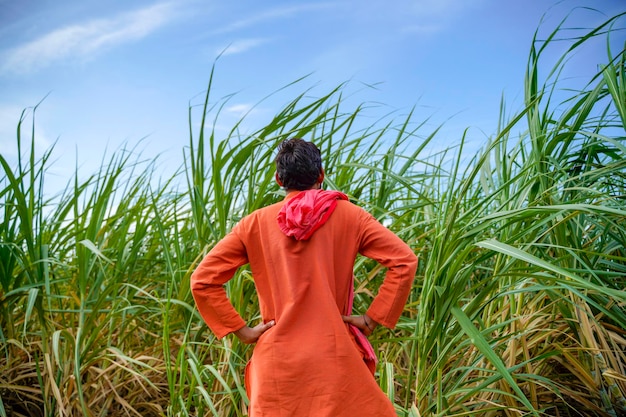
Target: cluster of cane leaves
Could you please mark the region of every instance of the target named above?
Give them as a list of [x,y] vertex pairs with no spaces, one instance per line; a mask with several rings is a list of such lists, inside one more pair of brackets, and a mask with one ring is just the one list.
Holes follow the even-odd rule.
[[[523,365],[516,373],[523,374],[522,380],[531,382],[523,393],[538,412],[555,413],[554,401],[546,401],[546,387],[575,407],[584,406],[589,414],[610,415],[623,413],[625,388],[617,389],[611,372],[624,375],[622,349],[615,341],[621,338],[625,327],[623,259],[624,253],[624,174],[623,119],[613,112],[624,102],[624,95],[607,86],[606,76],[594,78],[585,90],[568,99],[564,110],[557,112],[549,107],[551,92],[537,87],[537,61],[542,51],[533,49],[530,57],[526,93],[528,134],[507,153],[494,148],[493,161],[498,165],[491,170],[486,162],[479,163],[481,171],[468,175],[480,180],[483,196],[493,196],[497,209],[481,212],[477,205],[463,236],[483,239],[475,244],[498,255],[487,264],[487,275],[467,270],[467,280],[491,289],[483,300],[474,296],[464,309],[464,315],[472,318],[492,337],[505,335],[498,357],[509,360],[508,366]],[[537,321],[537,313],[545,320],[556,325],[547,340],[549,328],[541,329],[544,334],[533,334],[538,340],[531,338],[526,329],[537,333],[537,326],[529,328],[524,323]],[[568,368],[584,389],[579,392],[571,392],[572,377],[560,378],[560,366]],[[591,405],[585,392],[600,392],[611,391],[599,404]],[[576,337],[575,344],[567,338],[560,343],[553,342],[568,327]],[[607,68],[624,70],[623,52]],[[552,369],[550,381],[542,381],[536,369]],[[493,396],[509,396],[513,391],[502,386],[502,391]],[[507,320],[493,321],[508,308]],[[458,307],[453,307],[454,315],[463,326]],[[485,407],[494,406],[493,397],[485,398]],[[601,362],[616,353],[608,368]],[[505,407],[513,407],[517,401],[501,401]],[[505,128],[495,142],[502,141],[508,133]],[[613,139],[602,133],[621,132]],[[565,351],[571,363],[564,364],[562,358]],[[585,36],[582,41],[600,31],[601,27]],[[461,268],[453,270],[457,274],[465,272]],[[610,95],[611,100],[603,101],[603,96]],[[529,349],[530,344],[541,350]],[[518,400],[524,400],[517,391]]]
[[[458,146],[434,152],[441,133],[413,111],[403,116],[394,113],[366,122],[382,108],[367,103],[351,107],[345,84],[317,97],[311,89],[297,95],[260,128],[248,133],[246,116],[225,133],[218,129],[221,112],[231,98],[212,99],[212,73],[202,106],[189,108],[190,135],[181,170],[172,177],[158,181],[157,161],[144,161],[135,149],[122,149],[103,159],[98,171],[85,179],[77,172],[58,196],[46,197],[44,182],[53,148],[38,157],[34,150],[34,110],[24,113],[17,126],[18,161],[12,165],[1,154],[0,201],[0,416],[206,415],[246,416],[248,403],[242,374],[252,349],[231,337],[217,341],[198,316],[189,289],[189,276],[201,258],[244,214],[283,198],[274,180],[273,158],[279,141],[295,136],[314,140],[323,151],[327,187],[342,190],[405,240],[420,255],[420,266],[405,314],[395,330],[378,329],[372,339],[380,357],[379,384],[396,405],[399,416],[593,415],[616,416],[626,412],[626,203],[626,72],[624,50],[608,52],[606,61],[587,86],[560,99],[560,74],[571,55],[595,38],[619,34],[620,15],[568,42],[572,46],[542,80],[542,56],[563,32],[560,25],[543,41],[533,40],[527,69],[525,107],[509,119],[502,104],[500,127],[484,148],[468,159],[465,136],[454,139]],[[251,273],[243,268],[226,287],[236,309],[252,323],[260,319]],[[355,313],[365,311],[385,273],[376,263],[360,257],[355,268],[357,279]],[[297,88],[307,80],[298,80],[285,88]],[[30,116],[33,128],[25,127]]]
[[[519,412],[552,415],[585,409],[584,415],[619,415],[624,412],[624,332],[626,328],[624,259],[625,171],[623,103],[626,99],[624,92],[624,50],[609,58],[609,62],[585,89],[570,96],[557,111],[550,102],[557,82],[551,76],[560,72],[567,53],[541,87],[538,82],[539,57],[548,43],[533,42],[528,68],[525,109],[501,127],[495,137],[460,175],[458,156],[446,189],[436,201],[434,221],[429,224],[428,246],[423,273],[423,285],[415,297],[416,315],[405,321],[404,327],[414,335],[399,354],[405,356],[408,371],[402,382],[415,391],[415,415],[515,415]],[[594,37],[616,21],[610,20],[576,40],[571,50]],[[520,136],[512,138],[512,129],[525,121],[528,129]],[[404,410],[410,410],[413,397],[405,395]]]

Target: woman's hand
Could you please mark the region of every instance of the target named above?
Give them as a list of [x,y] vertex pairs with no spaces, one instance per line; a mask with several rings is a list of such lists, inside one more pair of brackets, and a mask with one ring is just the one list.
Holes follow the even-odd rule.
[[358,328],[367,336],[371,335],[371,334],[378,325],[374,320],[365,314],[358,316],[342,316],[344,322],[351,324]]
[[275,321],[272,320],[267,323],[261,323],[253,327],[246,326],[234,332],[234,333],[243,343],[247,344],[251,344],[256,343],[260,336],[267,330],[275,325]]

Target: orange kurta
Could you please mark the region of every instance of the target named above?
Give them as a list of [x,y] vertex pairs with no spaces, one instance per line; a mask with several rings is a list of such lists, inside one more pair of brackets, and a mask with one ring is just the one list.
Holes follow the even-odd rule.
[[218,243],[202,261],[192,275],[191,286],[198,309],[211,330],[220,338],[243,327],[246,323],[235,310],[227,297],[223,286],[234,274],[239,267],[249,263],[258,294],[261,314],[264,322],[275,320],[275,326],[266,331],[258,340],[246,370],[245,380],[250,402],[250,417],[369,417],[396,417],[393,406],[372,377],[341,315],[347,304],[355,259],[358,253],[378,261],[387,268],[385,279],[367,312],[372,319],[386,327],[394,328],[402,312],[412,285],[417,264],[417,257],[404,242],[361,208],[341,199],[327,222],[306,241],[299,241],[280,232],[276,219],[284,201],[258,210],[241,220],[225,238]]

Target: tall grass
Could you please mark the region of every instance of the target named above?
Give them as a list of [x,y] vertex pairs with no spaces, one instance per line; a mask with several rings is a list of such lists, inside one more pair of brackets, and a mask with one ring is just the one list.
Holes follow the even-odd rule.
[[[46,199],[44,182],[52,148],[39,157],[34,150],[36,108],[24,113],[17,126],[18,163],[11,165],[1,154],[0,199],[0,416],[208,415],[246,416],[248,403],[241,375],[251,349],[231,337],[218,341],[207,329],[194,307],[189,290],[189,276],[200,259],[244,214],[282,198],[273,178],[273,157],[277,143],[293,135],[312,139],[322,148],[327,174],[326,186],[344,191],[408,242],[421,257],[418,275],[405,312],[396,330],[378,329],[372,339],[380,359],[377,380],[403,416],[626,415],[626,71],[625,50],[611,50],[587,85],[561,99],[560,76],[571,55],[598,37],[616,36],[625,16],[619,15],[574,39],[560,61],[542,78],[543,56],[564,30],[559,25],[543,42],[533,38],[526,75],[524,108],[507,118],[503,102],[498,129],[479,152],[468,153],[465,134],[452,147],[436,153],[431,150],[442,134],[412,112],[406,115],[386,114],[367,125],[376,108],[364,103],[352,108],[345,100],[347,84],[316,97],[308,89],[286,104],[267,124],[249,134],[242,133],[245,117],[223,135],[216,127],[226,100],[212,99],[212,73],[202,107],[189,109],[190,128],[200,116],[200,131],[191,131],[180,173],[157,183],[155,161],[142,161],[133,149],[122,149],[105,158],[94,175],[82,181],[77,173],[57,197]],[[380,267],[363,257],[355,264],[356,282],[355,312],[365,311],[384,274]],[[253,321],[259,318],[252,275],[243,268],[228,285],[228,293],[239,313]]]

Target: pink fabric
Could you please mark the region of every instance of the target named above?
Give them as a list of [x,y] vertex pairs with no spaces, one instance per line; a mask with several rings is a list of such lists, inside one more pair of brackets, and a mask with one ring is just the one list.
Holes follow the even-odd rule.
[[316,230],[323,225],[333,212],[339,199],[348,200],[346,195],[337,191],[330,191],[315,189],[311,189],[299,193],[295,196],[287,200],[278,214],[277,219],[280,229],[286,236],[292,236],[297,240],[308,240]]
[[[357,327],[351,324],[348,324],[350,330],[355,337],[358,344],[364,352],[363,358],[368,365],[368,367],[374,374],[378,360],[374,350],[369,340],[361,330]],[[354,275],[352,281],[350,288],[348,304],[347,309],[348,311],[343,313],[346,315],[351,315],[352,311],[354,296]]]

